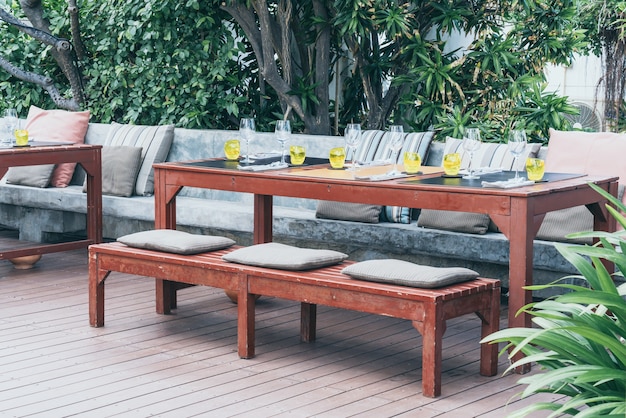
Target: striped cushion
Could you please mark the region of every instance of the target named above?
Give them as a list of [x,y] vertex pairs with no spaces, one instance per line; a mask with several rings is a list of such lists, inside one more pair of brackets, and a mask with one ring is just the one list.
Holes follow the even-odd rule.
[[142,159],[140,168],[135,185],[135,194],[141,196],[149,196],[153,194],[154,190],[154,172],[152,166],[155,163],[159,163],[165,161],[169,152],[173,140],[174,132],[174,125],[154,126],[128,125],[113,123],[104,145],[115,146],[130,146],[142,148]]
[[[501,168],[504,170],[514,170],[514,159],[512,155],[508,150],[507,144],[489,143],[483,143],[480,148],[474,155],[471,164],[473,168],[487,167],[496,168]],[[444,150],[444,154],[459,152],[461,155],[462,160],[461,169],[468,169],[470,162],[469,154],[464,151],[462,145],[462,139],[447,137]],[[527,157],[535,157],[541,148],[541,144],[528,143],[522,154],[518,157],[517,164],[517,170],[525,171],[525,162]]]

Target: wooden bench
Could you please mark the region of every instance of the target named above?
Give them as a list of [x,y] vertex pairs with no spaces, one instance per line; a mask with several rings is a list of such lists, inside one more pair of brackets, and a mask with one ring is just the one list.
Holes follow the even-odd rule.
[[[500,298],[500,281],[482,278],[438,289],[423,289],[354,280],[340,272],[350,261],[338,265],[306,271],[291,271],[263,268],[225,262],[221,259],[222,255],[239,247],[196,255],[188,256],[131,248],[119,243],[91,245],[89,251],[89,304],[90,324],[95,327],[104,326],[104,282],[109,273],[113,271],[156,278],[156,308],[158,313],[167,313],[176,306],[175,289],[190,285],[205,285],[238,292],[238,353],[241,358],[252,358],[255,353],[254,339],[255,325],[255,295],[272,296],[301,302],[301,340],[308,342],[315,340],[317,304],[411,320],[423,338],[422,359],[423,394],[432,398],[441,394],[442,341],[447,319],[475,312],[482,321],[481,338],[499,330]],[[483,344],[481,348],[480,375],[492,376],[497,373],[498,346]]]

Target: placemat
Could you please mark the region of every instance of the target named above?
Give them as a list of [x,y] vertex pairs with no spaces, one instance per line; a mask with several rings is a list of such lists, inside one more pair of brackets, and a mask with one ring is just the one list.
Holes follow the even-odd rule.
[[74,145],[74,143],[72,142],[42,141],[30,141],[29,140],[28,145],[22,146],[12,145],[13,148],[23,148],[34,147],[55,146],[63,146]]
[[[217,159],[213,160],[208,160],[188,162],[180,163],[184,165],[215,168],[232,169],[237,170],[240,163],[239,161],[234,161],[223,159]],[[325,164],[330,164],[328,159],[312,157],[306,157],[304,163],[301,165],[290,165],[290,167],[298,167]],[[269,164],[275,161],[280,161],[280,156],[260,159],[258,159],[249,165],[264,165]],[[287,163],[290,163],[290,158],[286,156]]]
[[[348,169],[333,169],[329,167],[322,168],[302,170],[295,169],[288,172],[280,173],[283,175],[288,175],[304,177],[309,177],[333,179],[352,180],[354,179],[353,172]],[[357,177],[363,177],[381,175],[387,173],[392,169],[392,165],[379,165],[357,168]],[[440,167],[422,166],[420,170],[421,174],[429,174],[438,173],[444,170]],[[421,175],[419,174],[411,174],[410,177]]]
[[[475,187],[482,188],[482,181],[494,182],[497,181],[505,181],[515,177],[515,171],[501,171],[503,172],[483,174],[477,179],[464,179],[460,176],[456,177],[450,177],[444,176],[409,180],[403,181],[403,183],[422,184],[427,184],[464,187]],[[537,183],[552,182],[586,176],[585,174],[571,173],[545,173],[542,181]],[[520,176],[524,176],[524,173],[520,172]]]

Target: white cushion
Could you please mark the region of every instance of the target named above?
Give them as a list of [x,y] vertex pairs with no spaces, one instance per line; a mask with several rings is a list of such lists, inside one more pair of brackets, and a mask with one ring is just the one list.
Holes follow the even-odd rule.
[[414,287],[425,288],[432,288],[441,287],[465,281],[472,280],[478,277],[478,273],[470,269],[459,267],[434,267],[421,265],[401,260],[393,259],[383,259],[381,260],[369,260],[353,264],[343,269],[342,273],[357,279],[385,283]]

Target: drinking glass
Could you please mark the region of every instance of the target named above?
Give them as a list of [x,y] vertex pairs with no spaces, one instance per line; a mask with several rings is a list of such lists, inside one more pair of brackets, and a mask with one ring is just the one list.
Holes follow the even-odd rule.
[[335,147],[330,150],[329,155],[329,161],[332,168],[337,169],[343,169],[345,162],[346,155],[344,147]]
[[527,175],[528,179],[537,182],[542,180],[545,172],[545,161],[541,159],[537,158],[527,158],[525,166],[526,166]]
[[255,122],[253,118],[242,118],[240,121],[240,125],[239,130],[241,137],[245,140],[246,144],[246,154],[245,158],[240,162],[242,163],[249,164],[253,162],[250,158],[249,144],[250,140],[254,134],[255,130]]
[[240,155],[240,141],[236,139],[231,139],[226,141],[224,145],[224,149],[225,155],[228,160],[238,160]]
[[352,158],[351,169],[355,170],[357,166],[356,157],[356,151],[360,143],[361,139],[361,127],[359,124],[355,124],[351,123],[346,126],[344,133],[345,140],[347,148],[352,150]]
[[3,143],[7,142],[9,145],[12,143],[15,130],[18,128],[18,118],[16,109],[6,109],[4,112],[4,121],[6,132],[7,137],[2,139]]
[[480,149],[481,143],[480,133],[479,129],[475,128],[467,128],[464,135],[462,145],[464,150],[468,153],[470,157],[469,170],[469,174],[464,176],[463,175],[463,179],[477,179],[480,177],[474,174],[472,162],[474,153]]
[[521,130],[512,130],[509,132],[508,147],[509,152],[513,155],[514,161],[515,176],[513,181],[521,181],[525,178],[520,178],[517,163],[518,158],[523,152],[526,146],[527,142],[525,131]]
[[445,175],[452,176],[457,176],[460,170],[461,164],[461,157],[459,153],[450,153],[444,155],[443,160],[443,166]]
[[391,150],[393,169],[387,174],[392,175],[398,175],[402,173],[398,168],[398,155],[404,144],[404,140],[403,127],[400,125],[390,125],[390,139],[388,145]]
[[281,144],[281,157],[280,166],[286,167],[288,165],[285,160],[285,144],[289,138],[291,134],[291,129],[289,120],[277,120],[275,127],[275,133],[277,141]]
[[294,145],[290,146],[290,160],[292,165],[301,165],[304,163],[306,156],[306,151],[304,146],[297,145]]
[[407,174],[418,174],[421,166],[421,158],[418,152],[412,152],[406,151],[403,156],[404,170]]

